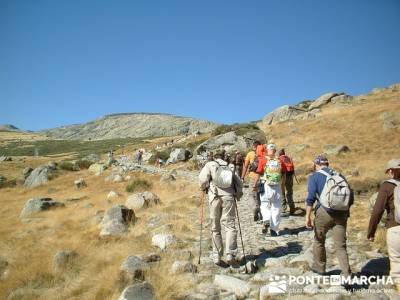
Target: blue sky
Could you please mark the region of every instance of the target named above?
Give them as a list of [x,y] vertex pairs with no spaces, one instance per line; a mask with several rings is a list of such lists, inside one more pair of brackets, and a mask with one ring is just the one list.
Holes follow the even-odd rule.
[[365,93],[376,87],[383,87],[400,81],[400,0],[344,0],[330,1],[314,0],[190,1],[154,1],[48,0],[0,0],[0,123],[11,123],[21,128],[34,130],[90,121],[106,114],[120,112],[162,112],[195,117],[224,123],[243,122],[260,119],[278,106],[315,98],[328,91],[344,91],[351,94]]

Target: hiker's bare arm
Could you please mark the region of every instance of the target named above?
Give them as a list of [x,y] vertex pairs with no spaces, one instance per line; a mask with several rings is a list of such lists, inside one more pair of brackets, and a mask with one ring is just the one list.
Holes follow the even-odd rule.
[[312,228],[313,226],[311,218],[312,206],[308,206],[307,204],[306,209],[306,217],[305,224],[307,228]]
[[249,166],[249,161],[246,160],[244,164],[244,165],[241,178],[244,179],[247,174]]

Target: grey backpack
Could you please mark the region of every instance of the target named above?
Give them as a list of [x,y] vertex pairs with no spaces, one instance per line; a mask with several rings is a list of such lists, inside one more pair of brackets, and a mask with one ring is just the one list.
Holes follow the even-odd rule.
[[218,162],[214,161],[218,164],[218,169],[217,167],[215,179],[214,177],[213,180],[213,184],[219,188],[225,189],[231,187],[233,184],[233,172],[231,168],[227,165],[219,165]]
[[395,184],[396,186],[394,190],[394,201],[395,211],[394,213],[395,221],[400,224],[400,181],[393,179],[391,179],[386,181]]
[[336,172],[335,171],[331,174],[323,170],[317,171],[322,174],[326,175],[326,182],[319,198],[320,204],[326,208],[333,210],[340,211],[348,211],[350,207],[350,204],[352,196],[352,192],[349,185],[343,176]]

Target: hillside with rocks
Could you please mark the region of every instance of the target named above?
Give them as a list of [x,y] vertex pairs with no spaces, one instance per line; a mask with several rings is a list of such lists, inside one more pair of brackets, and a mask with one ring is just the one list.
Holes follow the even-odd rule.
[[[384,227],[379,228],[375,243],[366,242],[366,232],[370,208],[374,201],[374,193],[385,176],[383,170],[387,161],[400,154],[400,85],[394,85],[362,96],[352,96],[341,93],[326,94],[313,101],[282,107],[270,113],[257,126],[245,124],[219,127],[215,124],[210,125],[208,133],[200,129],[200,134],[187,135],[187,122],[179,123],[186,129],[180,136],[149,139],[144,143],[115,144],[115,157],[108,157],[105,150],[81,157],[67,151],[45,156],[0,155],[0,295],[2,299],[197,299],[297,299],[312,300],[335,299],[366,299],[365,293],[367,286],[359,286],[350,292],[341,287],[327,284],[299,284],[289,287],[299,292],[290,292],[278,296],[269,292],[270,279],[313,274],[311,270],[313,233],[304,227],[304,206],[307,178],[312,173],[312,158],[323,151],[328,154],[332,166],[346,175],[356,192],[355,204],[352,208],[348,228],[348,251],[353,272],[359,275],[377,275],[388,274],[388,262]],[[201,250],[201,264],[197,264],[200,244],[200,221],[201,195],[198,190],[197,176],[210,151],[222,149],[245,152],[255,139],[273,142],[293,156],[299,183],[294,185],[294,198],[297,209],[295,215],[283,217],[281,235],[277,237],[261,234],[262,226],[254,222],[249,204],[251,191],[246,187],[238,206],[246,256],[238,264],[223,268],[215,266],[211,259],[210,221],[206,204]],[[71,139],[95,139],[99,132],[107,133],[107,125],[117,133],[117,125],[125,122],[134,117],[130,114],[105,117],[95,125],[86,124],[69,133]],[[328,272],[338,274],[338,266],[332,236],[327,237]],[[383,290],[377,295],[368,295],[369,299],[399,299],[393,287],[379,284],[368,287]],[[157,118],[177,118],[172,116],[138,114],[154,123]],[[154,166],[154,157],[166,155],[166,164],[160,167]],[[143,164],[138,164],[134,156],[139,148],[144,150]],[[98,132],[92,136],[81,137],[79,133],[87,131]],[[8,134],[6,139],[19,141],[21,136]],[[47,147],[53,147],[50,137],[46,142]],[[243,252],[239,242],[239,254]]]
[[90,139],[94,140],[120,138],[133,137],[153,137],[172,136],[197,133],[197,132],[206,133],[214,129],[218,124],[212,122],[185,117],[166,114],[150,113],[124,113],[108,115],[85,124],[73,125],[56,128],[43,131],[49,138],[62,139],[79,139],[86,140]]

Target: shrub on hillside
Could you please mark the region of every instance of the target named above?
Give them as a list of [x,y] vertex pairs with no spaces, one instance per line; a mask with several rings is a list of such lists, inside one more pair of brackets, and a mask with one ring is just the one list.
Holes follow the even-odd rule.
[[60,161],[59,167],[61,170],[70,171],[76,171],[76,167],[72,162],[68,161],[62,161],[61,163]]
[[156,160],[157,157],[162,159],[165,163],[167,161],[170,155],[171,149],[165,149],[167,150],[158,151],[153,155],[152,156],[149,161],[149,164],[154,164]]
[[17,181],[14,179],[10,180],[8,180],[0,182],[0,188],[6,188],[15,187],[17,185]]
[[89,162],[91,161],[85,159],[81,159],[81,160],[76,161],[76,165],[82,170],[83,169],[88,169],[92,163],[93,162]]
[[242,135],[252,130],[259,130],[259,127],[254,123],[243,123],[239,124],[227,125],[222,125],[217,127],[212,131],[211,135],[214,136],[220,135],[229,132],[234,131],[237,135]]
[[126,186],[126,192],[130,193],[144,191],[149,189],[152,187],[152,183],[147,180],[143,179],[135,179]]

